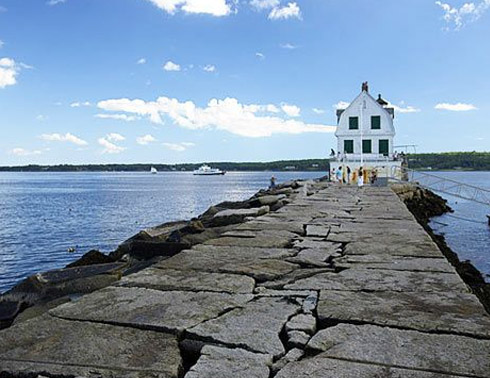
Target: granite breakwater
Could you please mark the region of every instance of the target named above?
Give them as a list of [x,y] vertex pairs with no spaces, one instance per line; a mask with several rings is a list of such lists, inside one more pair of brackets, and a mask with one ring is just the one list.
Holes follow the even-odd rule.
[[125,242],[107,257],[93,250],[66,269],[38,274],[27,279],[2,296],[0,304],[4,330],[0,332],[0,377],[281,377],[490,377],[490,319],[483,306],[485,289],[454,262],[450,265],[427,226],[427,218],[448,209],[443,200],[413,186],[386,188],[337,186],[321,181],[292,181],[270,191],[261,191],[247,201],[222,203],[190,221],[165,224],[139,233]]

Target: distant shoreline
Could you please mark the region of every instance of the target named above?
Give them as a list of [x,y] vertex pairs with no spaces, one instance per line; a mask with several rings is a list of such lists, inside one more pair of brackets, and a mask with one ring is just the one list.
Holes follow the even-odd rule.
[[[201,166],[204,163],[185,163],[171,164],[149,163],[123,164],[79,164],[39,165],[11,166],[0,167],[0,172],[149,172],[152,166],[159,171],[193,171]],[[408,154],[409,167],[415,170],[426,171],[490,171],[490,152],[452,152],[448,153],[438,153]],[[303,159],[301,160],[285,160],[266,162],[205,162],[211,166],[226,171],[258,172],[271,171],[282,171],[299,172],[303,171],[329,172],[329,159]]]

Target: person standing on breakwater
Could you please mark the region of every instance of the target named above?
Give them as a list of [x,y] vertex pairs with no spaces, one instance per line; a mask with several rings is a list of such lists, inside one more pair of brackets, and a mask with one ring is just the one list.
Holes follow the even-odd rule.
[[343,177],[342,172],[342,168],[339,166],[337,169],[336,174],[336,178],[337,182],[342,183]]
[[269,188],[272,189],[276,187],[276,179],[273,175],[270,180],[270,184]]
[[358,187],[362,187],[364,183],[363,170],[362,165],[359,169],[358,174]]

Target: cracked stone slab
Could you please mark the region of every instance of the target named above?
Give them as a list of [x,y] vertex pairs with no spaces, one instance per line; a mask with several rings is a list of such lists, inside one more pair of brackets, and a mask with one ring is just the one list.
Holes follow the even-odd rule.
[[395,245],[403,245],[404,243],[423,244],[430,244],[431,240],[427,234],[422,236],[421,235],[406,233],[402,234],[391,232],[388,227],[385,233],[353,232],[330,232],[328,235],[327,240],[334,242],[345,243],[359,242]]
[[299,348],[303,349],[310,339],[310,335],[304,332],[295,330],[294,330],[287,332],[288,342],[288,346],[291,348]]
[[400,293],[386,292],[372,293],[332,291],[320,291],[320,299],[317,310],[319,322],[339,321],[344,322],[359,322],[407,328],[428,332],[437,332],[442,331],[473,336],[490,339],[490,318],[476,297],[472,294],[450,292],[446,293]]
[[441,374],[436,373],[395,368],[388,366],[384,366],[347,361],[328,358],[327,354],[322,354],[299,361],[289,363],[274,377],[279,378],[379,378],[455,378],[460,376]]
[[182,364],[178,344],[175,336],[158,332],[86,322],[70,321],[54,318],[46,314],[22,323],[0,332],[0,370],[14,374],[54,374],[89,377],[132,377],[177,378]]
[[268,354],[278,357],[285,353],[284,347],[279,337],[281,330],[290,317],[299,311],[299,305],[291,303],[283,299],[263,297],[248,303],[242,308],[238,308],[226,313],[218,318],[207,321],[192,328],[187,331],[190,336],[195,338],[222,343],[231,346],[239,347],[251,351]]
[[245,294],[235,294],[204,292],[162,291],[140,288],[110,287],[80,298],[80,300],[62,305],[50,311],[52,315],[66,319],[101,322],[124,325],[132,327],[157,329],[168,332],[180,332],[204,321],[216,317],[225,311],[242,306],[253,298],[253,295]]
[[326,267],[331,266],[326,261],[330,259],[332,256],[336,256],[338,252],[333,252],[327,251],[320,249],[304,249],[299,252],[295,257],[289,258],[288,257],[287,261],[299,264],[308,265],[319,267]]
[[302,331],[307,333],[311,335],[316,332],[316,319],[313,315],[309,314],[297,314],[286,323],[286,331]]
[[297,251],[291,249],[239,247],[235,246],[230,247],[202,245],[191,250],[186,251],[172,257],[154,265],[156,267],[160,269],[166,269],[229,273],[248,275],[259,281],[272,280],[283,276],[292,272],[300,266],[284,261],[281,258],[293,256]]
[[406,257],[383,255],[347,255],[335,260],[335,266],[339,268],[341,267],[355,269],[357,268],[368,269],[400,270],[433,272],[456,273],[455,269],[451,265],[445,258],[426,258]]
[[[224,246],[258,247],[261,248],[286,248],[290,246],[292,242],[291,241],[299,235],[286,231],[263,231],[255,233],[252,237],[234,236],[224,236],[219,238],[208,240],[203,245]],[[248,232],[248,236],[252,233],[254,232]]]
[[490,340],[481,340],[463,336],[440,334],[431,334],[414,331],[367,325],[358,326],[346,324],[341,324],[318,332],[308,343],[307,348],[324,352],[327,357],[345,360],[353,360],[364,363],[379,364],[387,366],[430,371],[442,374],[464,375],[478,377],[490,377]]
[[275,230],[284,231],[288,231],[300,235],[304,234],[303,223],[299,222],[290,221],[282,222],[278,222],[273,220],[267,221],[263,217],[258,221],[252,221],[246,222],[236,227],[236,230],[251,231],[277,231]]
[[196,270],[212,272],[217,272],[222,268],[228,266],[233,266],[269,259],[281,259],[294,256],[297,251],[291,249],[277,248],[256,248],[232,246],[220,246],[198,245],[191,249],[182,252],[168,259],[161,261],[153,266],[163,269],[186,270]]
[[352,291],[384,291],[417,292],[456,292],[467,293],[468,289],[459,276],[455,274],[431,272],[419,272],[364,269],[348,269],[337,273],[322,273],[306,278],[298,280],[294,283],[285,285],[283,289],[296,290],[329,290]]
[[131,287],[140,287],[166,291],[207,291],[233,293],[252,293],[256,282],[249,276],[223,273],[214,273],[195,271],[185,271],[169,269],[148,268],[123,278],[118,284],[118,286]]
[[381,254],[395,256],[420,257],[429,257],[427,258],[436,257],[441,258],[443,256],[436,244],[432,242],[422,243],[394,243],[387,240],[383,243],[374,241],[366,242],[358,241],[347,244],[345,248],[345,255],[376,255]]
[[326,237],[328,236],[330,231],[330,226],[312,224],[308,224],[307,226],[306,224],[306,236],[311,237]]
[[202,348],[200,357],[196,364],[190,369],[184,378],[228,378],[232,377],[237,378],[268,378],[270,374],[270,368],[272,365],[272,355],[253,353],[239,348],[231,349],[207,345]]
[[294,248],[297,248],[302,250],[307,249],[311,249],[324,251],[327,254],[338,252],[341,248],[342,245],[339,243],[332,242],[319,238],[301,238],[301,240],[298,240],[293,243]]

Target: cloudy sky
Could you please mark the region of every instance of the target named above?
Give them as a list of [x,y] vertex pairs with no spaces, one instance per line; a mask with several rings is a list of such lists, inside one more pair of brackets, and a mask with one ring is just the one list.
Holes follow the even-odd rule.
[[490,0],[372,0],[0,0],[0,165],[74,163],[141,162],[260,161],[266,160],[325,157],[335,145],[335,108],[347,104],[359,93],[361,82],[367,80],[373,95],[380,93],[396,107],[396,144],[415,144],[420,152],[490,150]]

